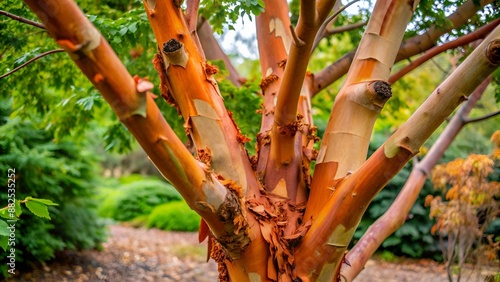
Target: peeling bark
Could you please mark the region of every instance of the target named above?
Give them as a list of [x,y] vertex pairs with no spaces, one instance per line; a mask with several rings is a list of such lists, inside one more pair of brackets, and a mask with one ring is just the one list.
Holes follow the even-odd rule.
[[[173,105],[184,118],[186,132],[194,144],[192,154],[173,132],[155,104],[152,83],[138,76],[131,76],[103,38],[72,1],[67,0],[25,1],[41,19],[48,32],[67,53],[108,102],[119,118],[139,142],[163,176],[171,182],[185,199],[189,206],[203,218],[200,228],[199,241],[209,237],[209,254],[219,265],[220,281],[308,281],[340,279],[343,265],[349,265],[345,250],[369,202],[418,150],[420,146],[456,106],[467,99],[468,93],[500,64],[500,28],[496,28],[492,33],[449,79],[442,84],[413,116],[366,161],[366,151],[375,119],[392,93],[387,81],[392,64],[396,58],[405,26],[419,1],[378,1],[343,88],[337,97],[320,151],[315,150],[314,145],[318,140],[312,118],[310,99],[319,80],[306,71],[315,36],[337,1],[331,0],[302,0],[299,21],[296,28],[290,25],[286,0],[266,1],[266,12],[257,17],[257,29],[261,59],[263,105],[261,130],[257,136],[257,156],[250,159],[242,144],[248,141],[224,106],[215,75],[219,70],[206,61],[194,30],[198,0],[189,0],[187,16],[182,12],[182,0],[144,0],[144,5],[158,43],[159,53],[154,56],[153,63],[160,76],[160,88],[163,98]],[[317,158],[315,174],[311,179],[311,162]],[[53,11],[65,11],[55,17]],[[360,267],[355,261],[352,268]]]

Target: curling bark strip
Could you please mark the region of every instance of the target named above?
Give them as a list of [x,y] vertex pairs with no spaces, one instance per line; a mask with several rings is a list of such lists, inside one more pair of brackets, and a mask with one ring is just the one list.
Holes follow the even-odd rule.
[[[73,1],[56,0],[48,1],[38,1],[26,0],[28,5],[43,22],[51,36],[65,49],[76,64],[103,96],[123,123],[135,137],[159,170],[178,190],[192,208],[207,220],[208,224],[215,230],[218,237],[227,235],[222,223],[214,212],[195,208],[197,202],[207,202],[216,209],[224,200],[227,193],[225,188],[213,177],[205,171],[202,164],[195,160],[175,134],[161,114],[148,90],[152,89],[152,85],[140,79],[133,79],[106,41],[84,15]],[[211,194],[211,198],[207,200],[206,193]]]
[[[376,194],[383,188],[418,151],[420,147],[437,128],[460,103],[466,100],[468,95],[488,76],[500,65],[500,27],[497,27],[471,55],[458,67],[456,71],[439,86],[416,112],[355,172],[339,183],[320,214],[314,221],[309,231],[303,239],[296,252],[296,260],[303,260],[307,262],[297,270],[303,277],[318,277],[324,264],[330,264],[333,269],[337,268],[352,237],[353,233],[368,205]],[[353,212],[353,207],[357,207],[357,212]]]
[[228,114],[213,75],[217,70],[205,62],[196,42],[195,37],[187,27],[182,11],[173,0],[142,1],[143,2],[163,59],[164,73],[167,81],[162,81],[168,89],[167,93],[161,93],[165,96],[171,97],[170,101],[177,105],[185,121],[185,128],[198,150],[208,148],[211,155],[210,168],[226,179],[230,179],[241,185],[243,196],[249,186],[255,194],[258,190],[256,179],[252,173],[246,150],[237,138],[240,133]]

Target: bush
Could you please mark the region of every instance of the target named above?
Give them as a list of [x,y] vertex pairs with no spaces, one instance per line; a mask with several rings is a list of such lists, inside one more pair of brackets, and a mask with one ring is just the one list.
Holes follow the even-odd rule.
[[181,200],[180,194],[168,183],[164,181],[152,179],[137,178],[134,182],[125,181],[127,184],[121,186],[116,189],[103,189],[101,193],[102,204],[99,208],[99,215],[110,218],[120,221],[129,221],[141,215],[149,215],[154,207],[168,202]]
[[[95,202],[92,198],[94,194],[94,188],[97,184],[95,167],[97,162],[91,153],[85,151],[84,145],[63,141],[55,143],[52,135],[45,131],[36,129],[36,118],[33,123],[16,119],[6,119],[9,113],[1,112],[0,116],[3,120],[0,131],[0,171],[3,175],[0,183],[7,183],[6,173],[9,168],[16,168],[16,199],[23,199],[28,196],[49,199],[60,205],[48,207],[52,220],[44,219],[36,216],[23,207],[23,212],[16,224],[16,272],[36,262],[41,262],[54,258],[56,252],[65,249],[73,250],[98,247],[106,238],[105,225],[98,219]],[[6,256],[2,256],[0,270],[2,274],[6,275]],[[0,202],[2,207],[7,205],[7,193],[0,193]]]
[[200,216],[192,210],[190,208],[184,201],[179,201],[165,204],[158,206],[153,210],[148,219],[147,226],[148,228],[155,227],[163,230],[180,231],[194,231],[198,230],[199,225],[200,221]]

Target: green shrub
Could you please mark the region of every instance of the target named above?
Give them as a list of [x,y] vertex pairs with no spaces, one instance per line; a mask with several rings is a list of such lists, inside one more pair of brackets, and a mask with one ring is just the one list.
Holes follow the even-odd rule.
[[103,218],[113,218],[116,212],[117,206],[117,199],[123,195],[123,191],[115,188],[102,187],[104,188],[99,188],[99,193],[97,197],[97,201],[99,202],[98,211],[99,216]]
[[163,230],[180,231],[194,231],[198,230],[199,225],[200,221],[200,216],[192,210],[190,208],[184,201],[178,201],[161,205],[156,207],[151,213],[148,220],[147,227],[155,227]]
[[152,179],[146,179],[142,178],[121,186],[116,189],[102,189],[101,204],[99,208],[99,215],[121,221],[129,221],[141,215],[149,215],[155,206],[173,201],[177,201],[181,199],[180,194],[168,183],[164,181]]
[[[63,141],[55,143],[53,135],[43,130],[36,129],[36,117],[33,122],[23,121],[17,118],[5,119],[8,113],[2,112],[3,125],[0,126],[0,171],[3,175],[0,179],[0,183],[7,183],[6,173],[9,168],[16,168],[16,199],[23,199],[28,196],[39,198],[49,199],[60,205],[49,207],[51,220],[38,217],[23,208],[23,212],[16,224],[16,273],[33,263],[45,261],[54,258],[56,252],[65,249],[73,250],[98,247],[105,239],[105,226],[98,218],[96,210],[96,204],[93,198],[94,189],[97,185],[96,173],[95,168],[97,161],[90,152],[85,151],[84,145]],[[6,256],[1,256],[0,275],[6,275]],[[7,193],[0,193],[0,203],[2,207],[7,205]]]

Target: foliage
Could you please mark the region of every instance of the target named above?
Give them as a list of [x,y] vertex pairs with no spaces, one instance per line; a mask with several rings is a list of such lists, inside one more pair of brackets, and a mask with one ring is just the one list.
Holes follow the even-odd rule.
[[165,230],[180,231],[194,231],[198,230],[199,225],[200,221],[200,217],[198,214],[191,210],[189,206],[183,201],[177,201],[160,205],[154,208],[150,215],[148,219],[147,226],[150,227],[154,227]]
[[256,0],[238,1],[238,3],[228,0],[216,0],[214,1],[202,1],[200,7],[200,13],[207,19],[208,19],[215,32],[222,33],[223,27],[226,27],[231,30],[235,30],[233,25],[236,20],[246,15],[251,19],[249,15],[258,15],[264,11],[264,0]]
[[[34,122],[22,121],[18,118],[6,119],[11,110],[0,112],[4,124],[0,126],[0,171],[7,172],[9,168],[16,168],[16,185],[15,198],[20,199],[30,199],[26,202],[28,209],[38,215],[49,216],[45,212],[46,205],[50,203],[42,199],[49,199],[60,205],[48,207],[52,220],[50,221],[25,212],[16,223],[16,236],[15,240],[16,256],[16,261],[18,268],[26,267],[36,262],[41,262],[54,258],[56,252],[65,249],[80,249],[97,247],[105,238],[104,224],[98,219],[95,207],[95,203],[92,199],[96,183],[94,166],[97,160],[81,146],[71,142],[64,142],[54,143],[52,135],[48,132],[36,128],[36,116],[32,116]],[[6,206],[8,198],[8,193],[1,193],[0,200]],[[5,275],[6,267],[6,257],[3,257],[0,269]],[[0,104],[11,104],[9,99],[1,99]],[[37,201],[32,198],[42,198]]]
[[217,78],[219,88],[223,96],[226,108],[232,113],[235,121],[244,135],[246,136],[251,140],[244,145],[251,155],[255,153],[255,148],[256,136],[259,130],[261,116],[258,114],[261,109],[262,97],[261,99],[259,81],[255,80],[246,82],[240,87],[236,87],[228,80],[226,78],[229,74],[225,66],[223,61],[212,61],[212,64],[218,67],[219,71]]
[[8,205],[5,207],[0,209],[0,218],[0,247],[5,251],[7,251],[8,246],[15,246],[15,238],[10,238],[11,232],[15,232],[15,228],[11,230],[8,223],[4,220],[13,221],[17,221],[22,213],[22,205],[23,203],[30,212],[39,217],[50,219],[50,217],[47,206],[57,206],[58,204],[54,203],[50,200],[46,199],[40,199],[29,196],[22,200],[15,199],[15,193],[16,189],[15,182],[15,170],[11,168],[9,175],[13,176],[8,178]]
[[[130,150],[135,142],[126,128],[116,117],[109,106],[66,54],[56,53],[42,58],[1,80],[0,95],[12,97],[12,117],[18,117],[24,120],[31,120],[33,114],[38,115],[37,124],[49,132],[57,140],[70,140],[74,142],[81,142],[85,139],[87,130],[98,130],[100,139],[104,139],[106,149],[122,153]],[[159,85],[159,79],[151,61],[157,50],[153,34],[142,6],[142,1],[131,0],[127,1],[120,0],[102,1],[85,0],[77,2],[84,11],[89,11],[89,18],[109,41],[114,50],[131,73],[150,78],[155,85]],[[60,48],[48,35],[46,31],[0,16],[0,75],[5,73],[46,51]],[[161,99],[156,99],[157,103],[170,124],[179,136],[185,136],[184,129],[176,111]],[[0,9],[37,21],[34,15],[22,2],[11,0],[0,1]],[[16,85],[29,85],[29,87],[16,87]]]
[[[468,258],[474,245],[480,245],[485,230],[497,213],[500,194],[500,183],[487,181],[487,177],[494,171],[494,160],[488,156],[472,154],[465,159],[457,159],[448,163],[437,166],[432,172],[432,181],[436,189],[442,192],[446,196],[444,201],[441,196],[428,196],[425,203],[430,206],[430,218],[436,218],[436,223],[430,232],[439,234],[442,246],[443,257],[446,261],[450,282],[452,278],[451,269],[456,260],[460,270]],[[500,131],[498,131],[491,140],[496,141]],[[496,259],[495,253],[486,256]]]
[[100,198],[102,203],[99,208],[99,216],[110,218],[120,221],[129,221],[141,215],[149,215],[154,208],[158,205],[172,201],[177,201],[181,199],[179,193],[169,184],[161,180],[147,179],[143,179],[138,181],[134,181],[116,188],[102,188]]

